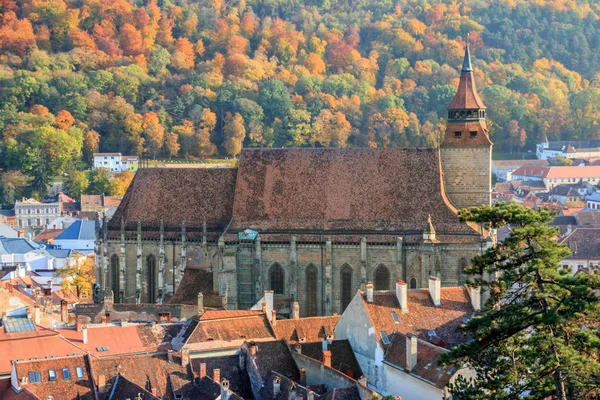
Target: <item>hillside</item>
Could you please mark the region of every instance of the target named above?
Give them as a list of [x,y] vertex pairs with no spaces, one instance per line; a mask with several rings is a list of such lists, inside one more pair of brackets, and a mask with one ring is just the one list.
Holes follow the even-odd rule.
[[42,190],[49,177],[84,166],[93,151],[115,151],[146,156],[203,158],[218,155],[237,156],[242,146],[365,146],[378,147],[435,146],[444,124],[445,108],[455,92],[466,37],[469,33],[479,91],[488,108],[490,132],[497,150],[530,149],[544,133],[551,139],[600,138],[600,5],[592,0],[467,0],[461,3],[429,0],[401,0],[393,1],[279,0],[176,0],[1,0],[0,60],[0,169],[21,169],[33,178],[33,189]]

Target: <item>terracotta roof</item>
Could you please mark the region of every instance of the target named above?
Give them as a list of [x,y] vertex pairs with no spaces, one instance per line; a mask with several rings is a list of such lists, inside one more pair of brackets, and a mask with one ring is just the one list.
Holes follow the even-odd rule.
[[186,266],[184,274],[173,297],[169,300],[168,304],[184,304],[197,305],[199,291],[203,293],[203,301],[205,307],[222,307],[222,301],[220,297],[213,289],[213,273],[206,268],[194,266]]
[[89,302],[89,299],[81,299],[74,294],[71,290],[65,289],[60,289],[52,292],[52,300],[53,304],[60,304],[63,300],[70,304],[80,303],[81,302],[85,303]]
[[[467,122],[451,121],[446,124],[446,133],[442,145],[444,147],[490,147],[492,143],[488,135],[487,125],[484,120],[472,121]],[[478,132],[475,136],[471,136],[471,132]],[[460,136],[456,136],[455,132],[461,132]]]
[[493,160],[492,162],[495,166],[500,167],[510,167],[531,166],[548,166],[550,165],[547,160],[531,159],[519,159],[517,160]]
[[[145,325],[115,326],[117,325],[93,326],[88,328],[88,340],[87,344],[83,344],[83,332],[78,332],[74,329],[60,329],[59,332],[66,338],[74,344],[95,356],[102,357],[151,351],[157,351],[161,344],[165,335],[165,327],[161,325],[149,326]],[[104,347],[108,350],[97,350]]]
[[[378,334],[385,332],[389,335],[394,332],[412,332],[422,339],[429,340],[429,331],[435,331],[436,335],[449,347],[465,342],[467,338],[456,329],[463,323],[463,317],[472,317],[473,311],[470,299],[465,288],[461,287],[441,288],[440,295],[441,307],[435,307],[427,289],[408,291],[408,312],[402,312],[394,292],[374,292],[374,303],[368,303],[364,294],[363,300],[372,322]],[[392,312],[396,312],[399,322],[395,322]]]
[[513,176],[525,176],[536,177],[542,179],[553,179],[560,178],[558,179],[571,178],[595,178],[600,177],[600,166],[552,166],[548,167],[528,166],[522,166],[513,172]]
[[600,229],[596,228],[576,228],[568,235],[563,239],[560,242],[567,245],[571,251],[571,255],[564,258],[567,259],[600,259]]
[[[457,368],[453,366],[442,367],[438,365],[441,355],[447,351],[447,350],[422,340],[418,339],[417,346],[417,364],[410,373],[423,379],[441,389],[447,385]],[[384,356],[385,361],[402,368],[408,373],[406,360],[407,336],[396,332],[391,339],[391,343]]]
[[[17,378],[20,382],[23,377],[29,378],[29,372],[40,372],[41,383],[30,383],[20,385],[41,399],[51,396],[55,399],[78,399],[80,395],[83,399],[89,399],[93,398],[93,392],[89,374],[89,365],[85,356],[81,356],[62,357],[58,358],[29,361],[16,362],[15,366]],[[83,378],[78,378],[77,373],[77,367],[82,368],[83,374]],[[55,379],[51,382],[49,372],[52,369],[55,374]],[[68,369],[69,378],[65,379],[63,369]]]
[[[363,373],[355,356],[352,348],[348,340],[334,340],[328,344],[328,349],[331,353],[331,367],[354,379],[358,379]],[[300,344],[301,348],[301,354],[321,362],[323,362],[322,341],[317,342],[305,343]]]
[[186,346],[214,342],[220,343],[227,342],[233,347],[238,346],[246,340],[272,339],[276,338],[270,329],[269,323],[265,315],[252,316],[220,319],[215,320],[199,321],[196,325],[195,329],[186,342]]
[[23,332],[0,335],[0,354],[3,354],[0,358],[0,374],[10,372],[11,370],[11,360],[28,360],[32,358],[44,358],[50,356],[63,357],[72,354],[84,354],[82,350],[62,337],[56,332],[38,326],[36,332]]
[[119,374],[123,377],[141,387],[145,388],[147,387],[156,388],[158,397],[162,397],[168,395],[168,380],[170,375],[174,374],[183,378],[187,379],[188,374],[185,368],[178,363],[173,362],[169,363],[166,354],[147,354],[143,355],[112,357],[91,360],[94,380],[97,384],[99,375],[104,375],[107,381]]
[[53,239],[65,230],[63,229],[46,229],[32,239],[34,240],[32,241],[46,243],[49,239]]
[[205,220],[208,229],[223,229],[231,219],[231,213],[235,183],[236,169],[213,168],[181,169],[144,168],[138,171],[119,206],[109,224],[109,230],[119,230],[121,226],[121,218],[123,218],[127,229],[137,229],[137,223],[139,219],[143,228],[151,228],[155,230],[159,227],[161,216],[164,220],[165,229],[181,229],[182,221],[186,222],[186,228],[193,229],[202,229]]
[[448,107],[448,110],[486,109],[486,108],[478,94],[476,88],[474,76],[472,72],[461,72],[460,79],[456,94]]
[[422,232],[427,226],[427,217],[430,212],[436,229],[440,233],[452,233],[473,234],[474,230],[461,222],[445,197],[442,186],[438,151],[429,149],[349,149],[246,149],[242,151],[237,182],[231,230],[251,229],[270,232],[324,231],[361,232],[375,231],[386,232],[415,231]]
[[580,226],[587,226],[600,227],[600,212],[596,211],[581,211],[577,213],[576,217]]
[[330,316],[312,317],[294,319],[285,319],[277,320],[275,325],[271,325],[277,339],[285,339],[288,343],[303,342],[314,342],[319,341],[324,337],[333,336],[335,327],[340,317],[339,315]]
[[206,310],[200,317],[201,322],[202,321],[230,318],[244,317],[261,315],[264,312],[255,310]]
[[15,392],[12,387],[9,387],[4,393],[0,393],[2,400],[40,400],[40,398],[36,396],[25,388],[18,393]]

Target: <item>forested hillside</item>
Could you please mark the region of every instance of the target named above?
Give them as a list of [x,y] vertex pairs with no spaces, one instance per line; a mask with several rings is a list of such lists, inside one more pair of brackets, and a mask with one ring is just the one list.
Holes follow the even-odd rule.
[[369,146],[376,147],[435,146],[444,125],[445,108],[454,94],[465,44],[464,37],[469,33],[479,91],[489,110],[489,128],[497,150],[531,148],[544,132],[551,139],[600,138],[600,4],[593,0],[466,0],[462,2],[425,0],[306,0],[135,0],[1,0],[0,54],[0,169],[21,169],[34,178],[33,185],[41,189],[49,177],[84,166],[93,151],[118,151],[150,157],[179,157],[198,158],[219,155],[237,156],[242,146]]

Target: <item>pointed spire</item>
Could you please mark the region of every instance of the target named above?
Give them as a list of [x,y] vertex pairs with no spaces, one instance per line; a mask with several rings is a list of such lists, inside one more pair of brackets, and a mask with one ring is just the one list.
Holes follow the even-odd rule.
[[472,73],[473,71],[470,54],[469,40],[469,36],[467,33],[466,39],[466,43],[465,54],[464,58],[461,72],[464,73]]

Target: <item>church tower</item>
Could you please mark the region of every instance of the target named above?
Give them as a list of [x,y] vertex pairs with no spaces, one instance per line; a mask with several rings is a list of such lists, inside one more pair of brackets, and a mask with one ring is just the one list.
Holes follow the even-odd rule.
[[448,121],[444,137],[440,146],[440,151],[445,191],[452,204],[458,208],[467,208],[491,203],[491,169],[492,143],[489,137],[485,118],[486,108],[476,91],[475,82],[470,55],[470,50],[467,42],[457,93],[448,107]]

